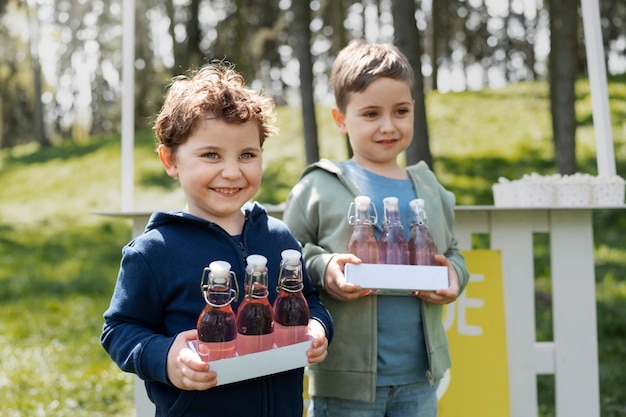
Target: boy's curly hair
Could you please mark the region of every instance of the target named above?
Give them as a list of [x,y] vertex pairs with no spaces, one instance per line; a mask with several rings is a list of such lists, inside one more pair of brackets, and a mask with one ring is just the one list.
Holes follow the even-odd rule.
[[232,66],[222,62],[214,62],[188,74],[174,77],[169,87],[162,107],[155,121],[154,129],[158,144],[163,144],[174,150],[187,140],[197,126],[205,119],[218,119],[231,124],[240,124],[250,121],[256,122],[259,127],[259,137],[261,146],[268,137],[276,134],[274,107],[274,101],[261,93],[247,88],[243,78]]

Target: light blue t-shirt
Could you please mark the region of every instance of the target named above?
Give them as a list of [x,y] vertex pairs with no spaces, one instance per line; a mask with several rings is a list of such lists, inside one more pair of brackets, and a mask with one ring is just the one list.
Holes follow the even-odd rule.
[[[428,365],[421,314],[421,300],[412,296],[387,296],[379,295],[377,304],[378,334],[378,347],[377,386],[397,385],[425,381]],[[369,196],[374,204],[378,215],[378,224],[375,233],[378,240],[384,219],[383,199],[390,196],[397,197],[405,238],[410,237],[410,211],[409,202],[417,196],[410,179],[394,179],[378,175],[362,168],[352,161],[348,160],[340,163],[344,172],[359,185],[363,194]]]

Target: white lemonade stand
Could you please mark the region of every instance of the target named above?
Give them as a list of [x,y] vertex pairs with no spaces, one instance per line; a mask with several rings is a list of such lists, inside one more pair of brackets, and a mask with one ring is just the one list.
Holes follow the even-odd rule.
[[[624,209],[623,205],[607,207],[521,207],[457,206],[455,231],[462,251],[471,251],[473,234],[488,234],[491,249],[500,252],[504,307],[510,417],[538,417],[537,375],[552,374],[555,379],[555,400],[557,417],[600,417],[596,300],[592,214],[594,209]],[[593,115],[599,175],[615,176],[615,166],[608,99],[606,71],[603,51],[598,0],[581,0],[587,56],[592,95]],[[122,157],[122,211],[97,214],[133,219],[133,237],[142,233],[151,213],[133,211],[134,166],[133,162],[134,78],[135,0],[123,0],[124,32],[123,46]],[[552,294],[553,329],[554,341],[536,342],[533,237],[535,233],[549,233]],[[142,417],[154,415],[154,408],[147,398],[142,382],[136,378],[136,415]],[[475,385],[471,390],[481,390]]]

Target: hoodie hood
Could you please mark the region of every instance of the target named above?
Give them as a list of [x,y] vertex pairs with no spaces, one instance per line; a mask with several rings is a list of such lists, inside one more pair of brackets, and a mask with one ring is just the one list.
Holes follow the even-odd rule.
[[[152,214],[147,224],[144,232],[146,232],[175,223],[184,223],[193,224],[202,223],[210,227],[222,228],[215,223],[180,210],[165,211],[167,212],[160,211]],[[253,225],[262,216],[267,215],[267,211],[257,202],[248,202],[241,208],[246,217],[246,221],[250,221]]]

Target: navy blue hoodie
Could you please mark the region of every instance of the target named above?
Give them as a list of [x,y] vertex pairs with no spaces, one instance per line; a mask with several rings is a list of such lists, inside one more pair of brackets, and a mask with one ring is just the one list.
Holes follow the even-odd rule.
[[[156,406],[156,416],[190,416],[302,417],[303,368],[268,376],[212,388],[204,391],[183,391],[173,386],[166,376],[166,360],[169,348],[178,333],[195,328],[198,317],[205,304],[200,285],[203,269],[213,261],[222,260],[229,262],[237,277],[239,288],[244,289],[245,259],[249,254],[259,254],[268,258],[269,299],[272,304],[275,299],[281,252],[286,249],[301,249],[299,244],[282,221],[272,217],[257,203],[247,203],[244,207],[246,218],[241,238],[230,237],[219,225],[183,212],[157,212],[152,215],[144,233],[123,248],[120,271],[109,308],[104,314],[105,321],[101,338],[102,346],[123,371],[135,373],[145,381],[149,398]],[[320,300],[308,276],[304,270],[304,293],[310,308],[311,317],[322,322],[330,342],[333,332],[332,319]],[[242,295],[232,304],[235,312],[242,298]]]

